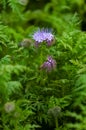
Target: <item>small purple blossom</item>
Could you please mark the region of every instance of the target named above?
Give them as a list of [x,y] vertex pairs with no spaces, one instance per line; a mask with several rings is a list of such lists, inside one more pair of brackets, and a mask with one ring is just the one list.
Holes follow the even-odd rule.
[[35,45],[37,46],[41,43],[45,41],[46,41],[48,46],[52,45],[53,39],[54,41],[54,36],[50,30],[46,29],[39,29],[38,31],[33,34],[33,38],[35,41]]
[[48,56],[46,61],[41,65],[41,69],[45,69],[48,73],[49,72],[56,68],[56,61],[50,56]]

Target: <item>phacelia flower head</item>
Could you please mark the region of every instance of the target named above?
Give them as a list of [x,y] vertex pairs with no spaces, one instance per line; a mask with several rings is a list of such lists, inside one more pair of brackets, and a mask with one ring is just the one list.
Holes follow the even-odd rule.
[[49,109],[48,111],[48,115],[52,116],[55,120],[57,118],[60,116],[61,112],[61,107],[57,106],[54,107]]
[[13,112],[15,109],[15,103],[13,102],[7,102],[6,104],[5,102],[4,108],[7,113]]
[[48,46],[52,45],[53,39],[54,41],[54,36],[50,30],[46,29],[39,29],[38,31],[33,34],[33,39],[35,40],[35,44],[37,47],[40,43],[44,42],[48,42],[47,43]]
[[48,56],[46,61],[41,65],[41,69],[45,69],[47,72],[51,72],[52,70],[56,68],[56,61],[50,56]]

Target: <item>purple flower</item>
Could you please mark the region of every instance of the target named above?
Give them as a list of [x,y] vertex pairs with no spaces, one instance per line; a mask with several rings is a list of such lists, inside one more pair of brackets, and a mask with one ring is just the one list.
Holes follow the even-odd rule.
[[53,39],[54,41],[54,35],[51,33],[52,32],[47,29],[39,29],[38,31],[33,34],[33,38],[35,41],[35,45],[37,46],[41,43],[45,41],[46,41],[48,46],[52,45]]
[[41,65],[41,69],[45,69],[48,73],[49,72],[56,68],[56,61],[50,56],[48,56],[46,61]]

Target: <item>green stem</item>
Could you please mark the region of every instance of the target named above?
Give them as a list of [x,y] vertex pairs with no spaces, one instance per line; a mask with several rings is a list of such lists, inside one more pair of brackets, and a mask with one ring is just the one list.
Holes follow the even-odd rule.
[[59,130],[58,127],[58,118],[55,119],[55,123],[56,127],[55,130]]

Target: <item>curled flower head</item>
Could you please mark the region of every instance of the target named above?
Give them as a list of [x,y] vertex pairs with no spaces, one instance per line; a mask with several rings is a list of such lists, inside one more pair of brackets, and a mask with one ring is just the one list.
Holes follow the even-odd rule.
[[60,116],[61,112],[61,107],[57,106],[54,107],[49,109],[48,111],[48,115],[52,116],[54,119],[55,119]]
[[26,38],[22,40],[18,45],[18,47],[22,47],[26,48],[31,46],[32,42],[29,38]]
[[38,31],[33,34],[33,38],[35,41],[35,45],[37,46],[41,43],[45,41],[45,43],[46,41],[48,46],[52,45],[53,39],[54,41],[54,36],[50,30],[46,29],[39,29]]
[[5,102],[4,108],[7,113],[13,112],[15,109],[15,103],[13,102],[7,102],[6,104]]
[[28,2],[28,0],[18,0],[18,3],[24,6],[26,6]]
[[56,61],[50,56],[48,56],[46,61],[41,65],[41,68],[47,70],[45,71],[49,72],[56,68]]

